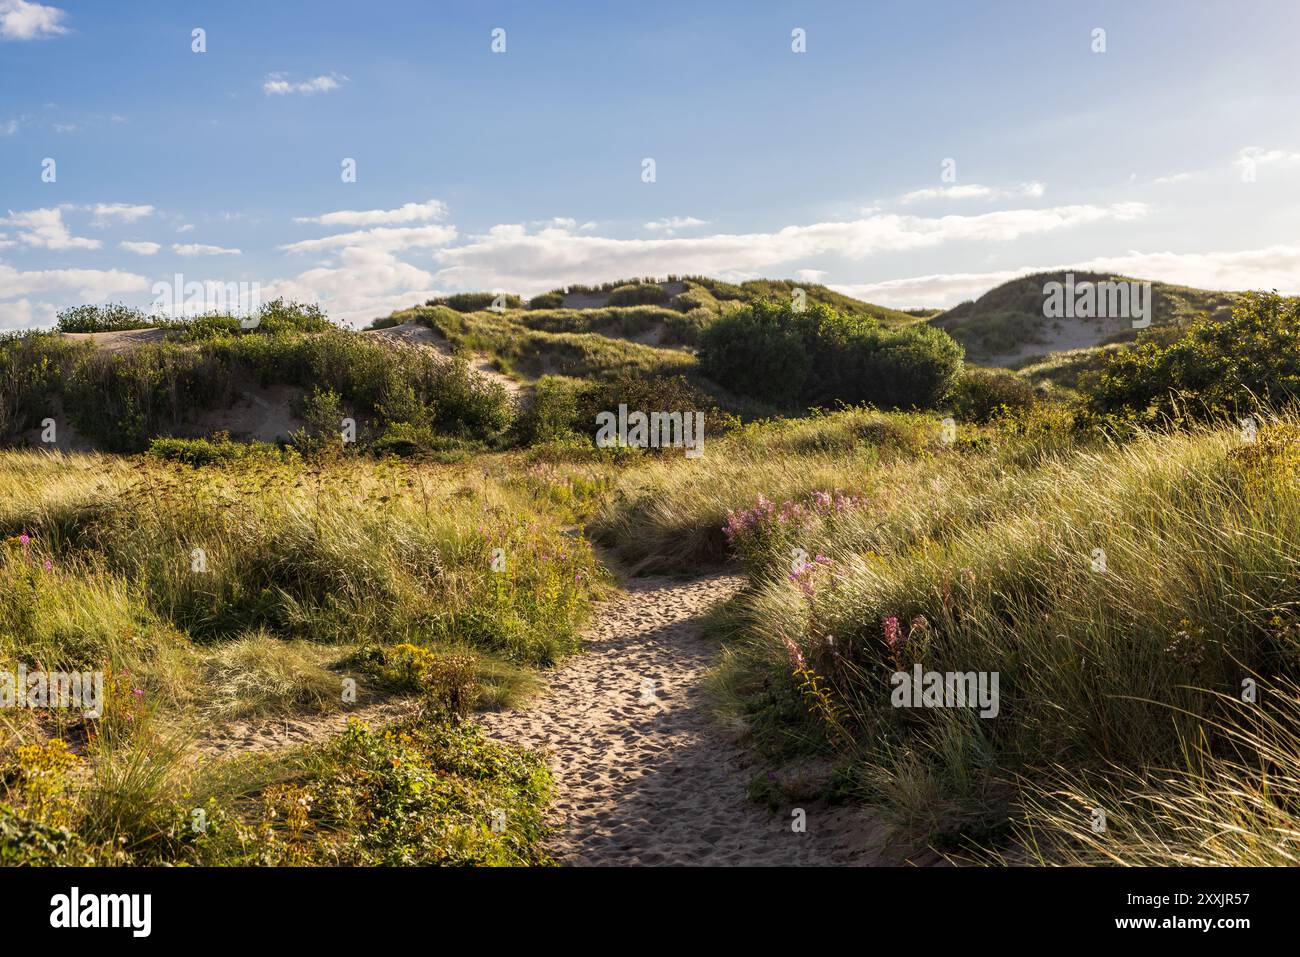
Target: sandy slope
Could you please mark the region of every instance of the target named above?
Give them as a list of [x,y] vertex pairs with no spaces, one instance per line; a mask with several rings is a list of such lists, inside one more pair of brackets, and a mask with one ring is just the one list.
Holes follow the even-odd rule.
[[746,785],[762,768],[748,765],[746,751],[726,737],[713,718],[701,682],[713,661],[717,646],[699,634],[699,618],[708,607],[732,594],[743,583],[740,577],[720,575],[684,582],[650,578],[632,580],[621,594],[600,608],[585,650],[550,675],[549,690],[527,710],[484,715],[481,722],[495,738],[547,749],[558,789],[552,810],[556,834],[551,850],[560,862],[574,864],[745,864],[749,865],[873,863],[880,835],[863,809],[805,804],[807,833],[794,833],[790,807],[775,814],[747,800]]

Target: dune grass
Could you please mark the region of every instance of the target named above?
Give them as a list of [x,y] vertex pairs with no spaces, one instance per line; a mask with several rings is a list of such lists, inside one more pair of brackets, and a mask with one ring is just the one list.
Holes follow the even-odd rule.
[[[548,779],[537,759],[479,738],[464,715],[475,708],[515,705],[537,686],[532,672],[578,649],[578,631],[605,579],[587,543],[569,524],[590,489],[542,466],[511,475],[338,455],[308,462],[293,454],[220,459],[202,469],[160,458],[9,452],[0,455],[0,667],[103,672],[107,699],[101,717],[74,710],[8,711],[0,724],[0,829],[15,834],[11,851],[26,863],[256,863],[516,863],[541,861],[539,819]],[[193,761],[193,736],[226,721],[322,715],[396,694],[428,699],[422,718],[393,731],[359,729],[305,753],[297,765]],[[356,798],[377,786],[393,789],[393,807],[408,815],[386,832]],[[417,664],[399,688],[368,663],[387,660],[393,649],[408,649]],[[296,793],[314,809],[290,827]],[[213,831],[190,830],[188,817],[197,806]],[[496,809],[507,808],[513,822],[494,829]],[[384,767],[388,760],[407,761],[405,776]]]
[[[1085,811],[1072,831],[1045,795],[1089,784],[1115,808],[1147,808],[1104,849],[1115,859],[1150,861],[1159,808],[1188,824],[1225,776],[1236,781],[1237,811],[1246,816],[1267,791],[1263,767],[1271,760],[1284,783],[1272,813],[1288,816],[1283,795],[1297,764],[1285,755],[1284,715],[1242,708],[1243,682],[1254,682],[1266,709],[1298,671],[1300,496],[1294,482],[1300,433],[1293,419],[1269,424],[1256,443],[1244,443],[1235,424],[1144,434],[1122,445],[1099,438],[1073,446],[1025,449],[1022,437],[989,432],[978,454],[953,445],[851,472],[845,459],[829,470],[771,453],[745,471],[752,503],[730,517],[728,552],[744,561],[752,584],[722,617],[717,630],[731,639],[714,683],[724,707],[774,752],[830,751],[842,760],[841,791],[877,805],[911,840],[953,848],[1003,847],[1014,830],[1076,834],[1090,825]],[[969,708],[895,708],[890,677],[921,663],[926,671],[999,674],[1001,703],[997,717],[982,718]],[[704,487],[723,487],[730,456],[690,480]],[[658,521],[645,494],[626,509],[625,523]],[[1163,771],[1179,782],[1166,792],[1151,784]],[[667,488],[681,489],[682,478],[660,478]],[[1260,820],[1259,832],[1282,833]]]

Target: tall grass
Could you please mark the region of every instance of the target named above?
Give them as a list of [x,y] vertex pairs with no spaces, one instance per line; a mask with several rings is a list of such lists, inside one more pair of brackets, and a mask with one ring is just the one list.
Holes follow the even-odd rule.
[[[1300,669],[1297,626],[1300,621],[1300,494],[1294,482],[1300,451],[1300,430],[1288,419],[1264,429],[1257,444],[1244,445],[1235,426],[1143,435],[1123,445],[1105,443],[1042,455],[963,455],[949,449],[935,456],[877,467],[890,475],[845,484],[843,471],[803,473],[801,457],[753,462],[746,488],[763,487],[774,502],[733,517],[731,551],[745,561],[753,583],[725,617],[723,629],[733,637],[716,684],[734,714],[775,747],[831,749],[843,758],[851,791],[876,804],[919,840],[983,840],[1035,805],[1022,782],[1050,780],[1062,768],[1119,793],[1138,792],[1159,769],[1186,765],[1188,749],[1201,744],[1216,756],[1231,744],[1238,764],[1212,767],[1199,780],[1238,776],[1277,749],[1285,734],[1244,738],[1239,695],[1250,677],[1270,701]],[[998,673],[1002,706],[997,718],[980,718],[970,709],[893,707],[890,676],[920,663],[926,671]],[[799,498],[810,484],[834,477],[853,499]],[[690,481],[722,488],[719,464]],[[651,510],[632,506],[623,522],[655,520]],[[801,568],[790,557],[797,546],[810,558]]]

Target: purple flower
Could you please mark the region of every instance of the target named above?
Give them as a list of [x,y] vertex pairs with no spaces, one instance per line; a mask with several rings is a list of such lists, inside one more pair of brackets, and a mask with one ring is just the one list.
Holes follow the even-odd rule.
[[884,636],[886,644],[892,651],[898,649],[904,644],[906,640],[902,632],[897,616],[889,616],[883,619]]

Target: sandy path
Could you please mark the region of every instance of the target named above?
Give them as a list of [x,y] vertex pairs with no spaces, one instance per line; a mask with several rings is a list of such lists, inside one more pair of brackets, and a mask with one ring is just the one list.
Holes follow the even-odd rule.
[[699,618],[708,607],[732,594],[744,580],[737,576],[719,575],[683,582],[652,578],[633,579],[619,596],[602,605],[584,650],[549,676],[549,690],[527,710],[482,715],[481,724],[496,738],[548,750],[558,789],[551,811],[557,832],[550,851],[563,863],[594,865],[618,864],[801,865],[872,863],[880,835],[863,809],[806,805],[807,831],[794,833],[790,807],[775,815],[748,800],[745,787],[761,767],[747,764],[745,750],[729,740],[714,721],[701,682],[713,662],[717,646],[699,634]]

